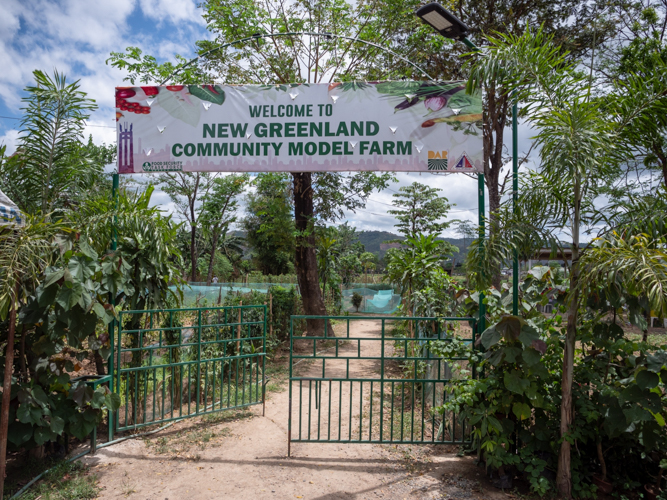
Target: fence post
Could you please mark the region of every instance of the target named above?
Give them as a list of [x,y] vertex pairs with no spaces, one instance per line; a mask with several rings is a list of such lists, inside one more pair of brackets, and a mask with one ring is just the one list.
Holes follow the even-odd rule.
[[272,294],[273,293],[269,292],[269,335],[272,336],[273,332],[273,323],[272,304]]
[[241,331],[242,309],[243,303],[241,300],[239,304],[238,318],[238,322],[236,336],[237,340],[236,345],[236,349],[237,355],[240,355],[240,343]]

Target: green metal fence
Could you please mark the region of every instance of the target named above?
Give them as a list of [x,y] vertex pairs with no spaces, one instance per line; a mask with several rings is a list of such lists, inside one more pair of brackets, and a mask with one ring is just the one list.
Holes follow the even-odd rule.
[[243,306],[134,311],[123,311],[119,313],[118,325],[112,347],[113,362],[112,367],[113,390],[121,396],[121,408],[111,417],[110,440],[114,431],[118,432],[218,411],[264,403],[264,379],[267,315],[266,306]]
[[[469,429],[458,415],[448,412],[442,414],[433,410],[448,398],[448,383],[453,376],[452,361],[465,365],[463,358],[441,359],[431,354],[429,341],[447,339],[455,335],[475,349],[477,322],[475,318],[446,318],[330,316],[292,316],[290,337],[290,369],[288,439],[288,456],[291,452],[291,442],[333,442],[417,444],[427,443],[446,444],[464,443],[469,440]],[[295,323],[303,324],[308,320],[325,320],[323,334],[295,336]],[[473,365],[467,369],[474,376],[475,369]]]

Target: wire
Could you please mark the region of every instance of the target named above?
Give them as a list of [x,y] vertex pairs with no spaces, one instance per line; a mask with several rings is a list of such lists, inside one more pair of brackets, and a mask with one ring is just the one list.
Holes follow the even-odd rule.
[[[93,127],[104,128],[108,128],[115,129],[116,127],[107,126],[99,125],[86,124],[86,126]],[[0,116],[1,119],[20,120],[22,119],[17,117]]]

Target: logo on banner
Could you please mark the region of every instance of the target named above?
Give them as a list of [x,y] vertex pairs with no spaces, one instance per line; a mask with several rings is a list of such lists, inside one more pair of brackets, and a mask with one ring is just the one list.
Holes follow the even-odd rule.
[[142,165],[142,170],[145,172],[157,172],[178,171],[183,171],[183,166],[181,161],[161,161],[159,162],[144,162]]
[[462,156],[456,164],[454,168],[456,170],[472,170],[473,166],[469,160],[466,153],[464,152]]
[[432,151],[428,150],[428,170],[448,170],[448,151]]

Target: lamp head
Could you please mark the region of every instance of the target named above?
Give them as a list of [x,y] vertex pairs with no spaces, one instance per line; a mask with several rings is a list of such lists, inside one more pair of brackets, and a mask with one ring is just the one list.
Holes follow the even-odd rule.
[[468,27],[455,16],[439,4],[434,2],[419,8],[415,14],[426,24],[431,26],[443,36],[447,38],[458,40],[464,39],[468,32]]

